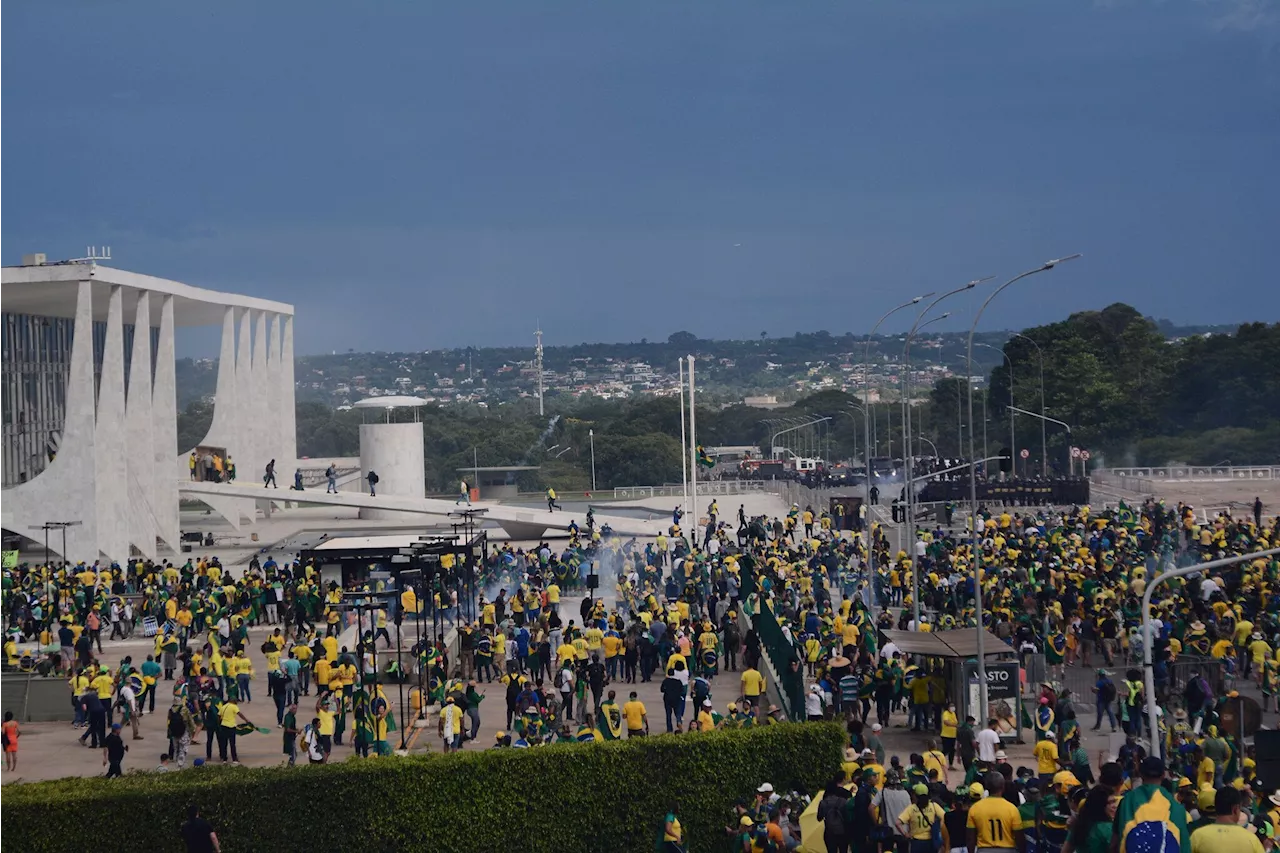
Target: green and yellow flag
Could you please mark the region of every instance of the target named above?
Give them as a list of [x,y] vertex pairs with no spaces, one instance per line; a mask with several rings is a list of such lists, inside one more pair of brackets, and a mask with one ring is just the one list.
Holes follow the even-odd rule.
[[715,467],[716,463],[714,459],[708,454],[702,445],[696,446],[696,453],[697,463],[701,466],[709,468]]
[[1192,853],[1191,840],[1187,825],[1186,810],[1167,791],[1158,785],[1142,784],[1125,795],[1117,810],[1115,824],[1121,834],[1119,853]]

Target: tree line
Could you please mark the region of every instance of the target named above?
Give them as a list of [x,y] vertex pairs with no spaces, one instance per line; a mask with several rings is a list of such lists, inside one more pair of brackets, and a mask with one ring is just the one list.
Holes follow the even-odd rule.
[[[1013,442],[1031,452],[1025,470],[1035,474],[1044,451],[1051,472],[1065,469],[1070,445],[1089,448],[1094,465],[1273,464],[1280,460],[1280,324],[1244,324],[1233,334],[1194,335],[1170,341],[1156,323],[1126,304],[1115,304],[1098,311],[1079,312],[1060,322],[1026,329],[1003,344],[1007,358],[974,385],[974,416],[970,418],[964,377],[939,381],[931,389],[916,389],[911,425],[917,452],[967,458],[970,432],[978,453],[996,454],[1010,445],[1010,405],[1069,424],[1070,430],[1025,414],[1012,415]],[[461,467],[534,464],[542,470],[522,476],[521,488],[537,491],[549,485],[571,493],[592,488],[592,446],[598,488],[678,482],[681,475],[680,404],[677,398],[644,396],[626,399],[554,398],[547,417],[538,416],[535,401],[521,400],[488,407],[475,405],[426,406],[418,412],[423,423],[428,491],[452,493]],[[861,398],[837,390],[813,394],[781,409],[766,410],[742,405],[698,405],[698,441],[708,446],[754,445],[764,454],[782,419],[829,419],[777,439],[798,452],[813,452],[832,460],[864,458],[867,432],[875,432],[874,456],[903,456],[902,408],[895,392],[884,389],[887,400],[864,408]],[[320,402],[297,403],[298,453],[307,457],[358,456],[361,410],[338,411]],[[189,404],[179,416],[179,450],[189,449],[202,438],[212,418],[211,401]]]

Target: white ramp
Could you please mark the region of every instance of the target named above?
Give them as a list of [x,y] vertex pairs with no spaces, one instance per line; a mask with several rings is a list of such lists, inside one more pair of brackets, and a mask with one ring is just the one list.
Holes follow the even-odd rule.
[[[286,489],[268,489],[252,484],[179,481],[178,488],[181,495],[192,497],[232,497],[247,500],[269,500],[275,503],[301,503],[390,510],[436,516],[447,516],[458,513],[468,507],[443,499],[399,497],[388,495],[372,496],[356,492],[327,493],[318,489],[299,492]],[[513,539],[539,539],[548,529],[566,531],[572,521],[585,531],[585,512],[581,514],[562,511],[550,512],[539,509],[484,502],[476,502],[469,507],[474,510],[484,510],[476,518],[494,521]],[[608,524],[616,534],[624,536],[655,536],[666,528],[670,520],[649,521],[621,516],[613,516],[597,513],[595,517],[598,526]]]

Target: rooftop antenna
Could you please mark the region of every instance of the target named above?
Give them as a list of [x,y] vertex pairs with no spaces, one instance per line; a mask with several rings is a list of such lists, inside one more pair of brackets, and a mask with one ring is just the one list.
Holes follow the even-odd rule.
[[535,368],[537,376],[537,384],[539,408],[539,413],[540,417],[545,416],[544,404],[543,348],[542,341],[543,332],[540,327],[540,321],[538,321],[535,333],[536,342],[535,353]]
[[86,248],[86,257],[69,259],[69,263],[90,263],[100,261],[107,261],[111,260],[111,248],[107,246],[100,247],[90,246]]

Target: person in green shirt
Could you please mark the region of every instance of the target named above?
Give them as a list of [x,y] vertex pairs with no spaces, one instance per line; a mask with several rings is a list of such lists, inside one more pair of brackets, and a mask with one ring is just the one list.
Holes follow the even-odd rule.
[[1105,786],[1098,786],[1091,790],[1074,822],[1066,844],[1062,848],[1062,853],[1110,853],[1114,817],[1121,798]]

